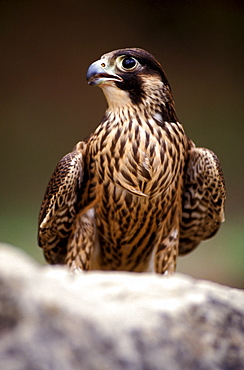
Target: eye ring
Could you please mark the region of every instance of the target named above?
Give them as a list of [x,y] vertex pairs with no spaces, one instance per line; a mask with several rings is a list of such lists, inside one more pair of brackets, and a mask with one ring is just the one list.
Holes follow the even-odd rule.
[[133,71],[137,68],[139,64],[137,60],[133,57],[129,56],[122,56],[119,61],[119,68],[124,71]]

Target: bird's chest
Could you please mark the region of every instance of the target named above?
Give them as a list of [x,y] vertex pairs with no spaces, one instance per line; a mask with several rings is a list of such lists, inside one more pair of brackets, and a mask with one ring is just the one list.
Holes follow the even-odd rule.
[[[183,147],[175,146],[176,138],[170,140],[167,136],[163,137],[163,132],[156,128],[151,132],[139,128],[133,131],[123,130],[110,132],[106,135],[99,135],[93,143],[92,148],[90,169],[97,196],[97,200],[95,208],[96,222],[103,259],[103,264],[112,268],[134,268],[129,265],[135,261],[135,254],[140,261],[143,253],[150,255],[151,251],[160,241],[162,236],[170,231],[172,221],[174,217],[173,213],[179,215],[179,210],[174,207],[180,195],[182,173],[184,162],[182,157]],[[118,263],[113,267],[111,263]]]
[[126,190],[133,195],[140,197],[154,197],[166,191],[169,186],[174,182],[179,173],[180,165],[182,161],[181,154],[184,150],[175,145],[176,139],[169,139],[162,131],[159,127],[152,130],[147,129],[137,126],[135,130],[121,129],[114,129],[106,135],[99,134],[92,146],[93,174],[97,187],[97,191],[102,194],[108,196],[107,192],[108,184],[110,184],[110,193],[114,191],[112,186],[121,188]]

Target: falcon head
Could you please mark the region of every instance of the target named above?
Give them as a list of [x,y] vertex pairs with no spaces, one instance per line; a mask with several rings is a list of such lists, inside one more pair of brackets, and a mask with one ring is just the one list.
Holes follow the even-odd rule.
[[175,122],[177,120],[175,112],[173,99],[170,87],[164,72],[159,62],[149,53],[143,49],[135,48],[126,48],[117,50],[104,54],[101,58],[90,65],[87,72],[88,85],[97,85],[102,88],[108,103],[109,109],[119,108],[131,106],[146,110],[155,113],[159,112],[164,115],[164,120],[170,120]]

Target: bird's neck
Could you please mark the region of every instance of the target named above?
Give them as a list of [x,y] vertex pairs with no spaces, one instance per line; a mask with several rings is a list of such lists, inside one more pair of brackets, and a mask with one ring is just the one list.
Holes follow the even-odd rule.
[[172,95],[170,90],[165,90],[165,92],[163,88],[160,92],[154,90],[150,91],[151,95],[147,92],[141,99],[141,100],[138,104],[134,104],[131,100],[128,92],[117,88],[110,85],[108,87],[104,84],[102,87],[104,93],[108,104],[108,107],[106,111],[106,116],[120,117],[120,119],[124,117],[133,119],[138,117],[138,115],[142,119],[146,120],[153,117],[161,115],[163,121],[172,122],[178,122],[176,114]]
[[152,104],[144,104],[134,105],[130,103],[121,105],[109,105],[106,111],[105,115],[105,119],[110,117],[110,121],[113,122],[117,126],[123,125],[125,121],[126,122],[135,121],[135,120],[139,123],[140,121],[144,122],[151,121],[151,118],[160,125],[164,122],[178,122],[173,103],[167,103],[161,102],[159,105],[158,103]]

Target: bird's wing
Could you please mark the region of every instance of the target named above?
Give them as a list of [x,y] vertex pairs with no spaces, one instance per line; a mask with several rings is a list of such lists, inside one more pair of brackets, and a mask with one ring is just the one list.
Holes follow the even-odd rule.
[[78,195],[83,183],[84,171],[84,156],[86,143],[80,141],[74,149],[74,151],[64,156],[59,162],[51,177],[44,196],[39,216],[38,241],[40,247],[43,248],[45,257],[48,262],[52,264],[58,263],[63,264],[67,253],[67,239],[70,233],[73,222],[77,212],[77,201]]
[[216,155],[210,150],[203,148],[197,148],[192,145],[189,154],[189,158],[186,169],[183,195],[182,216],[180,234],[180,239],[179,254],[185,254],[193,250],[201,241],[211,237],[217,232],[221,224],[224,220],[224,205],[226,196],[224,179],[220,163]]

